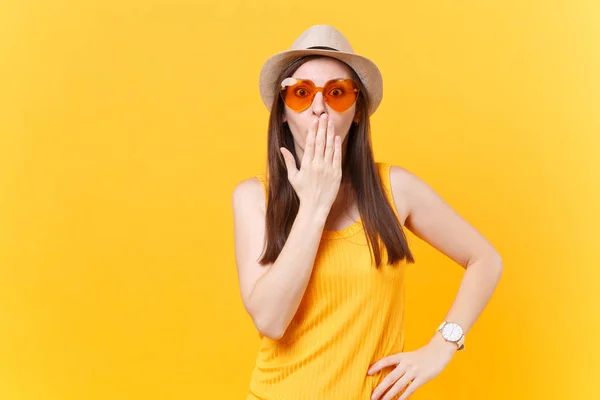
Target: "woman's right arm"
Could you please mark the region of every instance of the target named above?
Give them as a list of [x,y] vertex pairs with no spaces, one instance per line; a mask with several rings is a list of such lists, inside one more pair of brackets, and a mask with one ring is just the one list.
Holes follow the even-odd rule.
[[325,224],[332,205],[338,193],[342,175],[342,158],[341,137],[335,134],[334,124],[325,112],[319,118],[315,118],[308,130],[305,140],[305,147],[300,169],[296,168],[294,156],[286,147],[279,148],[286,164],[287,177],[299,199],[299,210],[283,248],[275,262],[265,267],[258,264],[264,241],[265,213],[265,195],[261,183],[253,177],[237,185],[234,191],[233,199],[236,260],[243,302],[259,331],[265,336],[277,339],[282,337],[298,308],[309,281]]
[[275,339],[282,337],[299,306],[309,281],[328,213],[320,207],[305,206],[301,205],[283,249],[275,262],[265,266],[260,265],[257,261],[262,251],[264,240],[265,215],[264,206],[265,202],[264,191],[260,182],[255,177],[237,184],[233,194],[234,234],[237,270],[242,299],[245,308],[251,317],[257,329],[265,336]]

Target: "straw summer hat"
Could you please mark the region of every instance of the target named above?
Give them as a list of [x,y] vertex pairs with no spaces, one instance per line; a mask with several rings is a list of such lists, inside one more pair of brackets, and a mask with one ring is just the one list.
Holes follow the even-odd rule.
[[348,64],[358,75],[366,89],[366,93],[369,101],[369,116],[374,113],[382,100],[383,92],[382,75],[378,68],[371,60],[355,53],[347,39],[336,29],[328,25],[314,25],[302,33],[293,43],[290,50],[280,52],[270,57],[264,64],[260,72],[259,89],[264,104],[270,110],[278,87],[282,83],[277,81],[280,72],[298,57],[308,55],[322,55],[335,58]]

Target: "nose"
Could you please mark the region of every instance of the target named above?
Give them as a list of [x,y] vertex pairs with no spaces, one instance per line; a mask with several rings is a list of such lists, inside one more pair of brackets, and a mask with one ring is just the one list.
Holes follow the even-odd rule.
[[312,108],[313,112],[316,117],[320,117],[325,111],[326,113],[326,105],[322,92],[318,91],[315,95],[314,100],[313,98]]

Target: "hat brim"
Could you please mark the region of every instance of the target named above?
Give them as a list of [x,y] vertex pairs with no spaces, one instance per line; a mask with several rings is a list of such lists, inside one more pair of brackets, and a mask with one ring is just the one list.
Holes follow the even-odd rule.
[[369,116],[375,112],[382,100],[383,92],[382,74],[378,68],[372,61],[365,57],[352,53],[331,50],[311,49],[301,49],[297,50],[288,50],[275,54],[266,61],[261,69],[259,81],[259,88],[262,100],[266,107],[270,111],[278,87],[281,82],[277,82],[278,77],[282,69],[286,67],[295,59],[301,56],[312,55],[321,55],[331,57],[344,62],[350,66],[357,74],[365,87],[367,96],[369,101]]

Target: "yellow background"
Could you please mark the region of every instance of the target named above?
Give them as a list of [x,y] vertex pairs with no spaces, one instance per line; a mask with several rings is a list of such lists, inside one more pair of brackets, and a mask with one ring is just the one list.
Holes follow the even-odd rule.
[[[384,76],[384,101],[372,120],[375,158],[408,168],[423,178],[495,245],[504,259],[505,273],[493,299],[468,336],[466,352],[458,353],[441,375],[418,390],[413,399],[599,399],[600,266],[597,262],[600,192],[600,4],[596,0],[360,2],[206,1],[5,1],[0,3],[0,400],[141,399],[243,399],[258,348],[258,336],[240,301],[234,257],[231,194],[236,183],[264,170],[268,113],[258,95],[258,75],[265,58],[288,47],[311,24],[328,23],[343,31],[358,52],[376,61]],[[427,342],[450,306],[463,270],[412,234],[408,239],[419,261],[408,272],[407,350]]]

